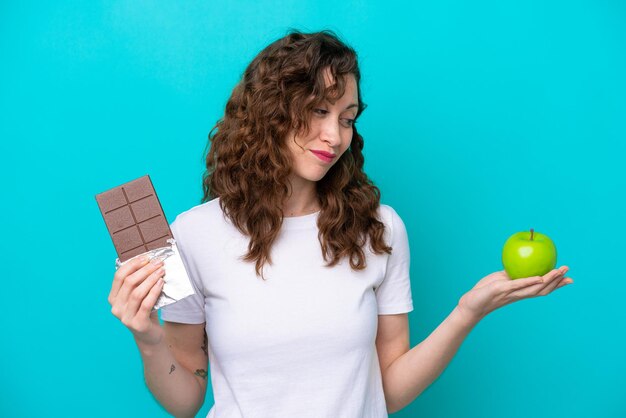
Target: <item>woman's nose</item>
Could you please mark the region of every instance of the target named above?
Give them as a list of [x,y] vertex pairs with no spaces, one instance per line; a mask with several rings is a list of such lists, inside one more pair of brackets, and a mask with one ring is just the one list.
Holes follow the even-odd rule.
[[329,118],[325,122],[322,128],[321,135],[321,139],[328,143],[332,146],[337,146],[340,142],[340,127],[338,121],[333,121]]

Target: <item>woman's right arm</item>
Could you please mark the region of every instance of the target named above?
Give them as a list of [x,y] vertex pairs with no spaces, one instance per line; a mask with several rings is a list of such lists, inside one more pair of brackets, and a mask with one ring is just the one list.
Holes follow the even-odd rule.
[[145,381],[148,387],[157,400],[168,412],[177,417],[194,417],[203,404],[206,391],[208,358],[206,352],[204,324],[182,324],[167,322],[161,328],[157,312],[152,309],[162,289],[162,283],[159,279],[163,276],[162,264],[143,261],[139,257],[120,267],[115,274],[109,298],[112,313],[132,332],[143,360]]

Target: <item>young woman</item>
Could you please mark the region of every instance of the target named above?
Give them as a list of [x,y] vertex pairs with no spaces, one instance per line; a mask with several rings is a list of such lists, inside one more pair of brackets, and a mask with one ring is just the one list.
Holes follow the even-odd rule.
[[449,317],[424,341],[410,350],[407,313],[413,310],[409,277],[409,244],[404,223],[392,207],[380,203],[380,192],[363,171],[363,141],[354,123],[365,108],[359,87],[360,75],[356,52],[329,31],[308,34],[294,31],[263,49],[247,68],[226,104],[225,115],[210,133],[202,203],[177,216],[171,228],[196,293],[160,310],[164,325],[151,310],[161,290],[162,266],[137,259],[116,271],[109,299],[113,313],[132,331],[144,363],[145,378],[150,390],[167,411],[178,417],[194,417],[203,404],[207,388],[209,359],[215,403],[208,418],[309,417],[381,418],[406,406],[440,375],[474,325],[492,310],[519,299],[547,294],[571,281],[561,268],[540,277],[511,280],[503,270],[489,275],[463,296]]

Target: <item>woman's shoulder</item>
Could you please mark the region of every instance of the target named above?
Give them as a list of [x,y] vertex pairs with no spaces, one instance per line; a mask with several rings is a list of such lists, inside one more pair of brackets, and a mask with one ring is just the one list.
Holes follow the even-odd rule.
[[397,222],[397,220],[401,219],[399,215],[395,209],[391,205],[380,203],[378,210],[379,212],[379,217],[381,221],[388,225],[392,224],[393,222]]
[[379,208],[379,219],[385,226],[385,237],[393,242],[397,240],[397,237],[401,237],[406,235],[406,226],[403,220],[395,209],[390,205],[380,203]]
[[222,211],[219,204],[219,198],[214,199],[209,201],[192,207],[184,211],[177,215],[172,225],[176,224],[176,228],[194,229],[204,225],[213,223],[220,220],[222,216]]

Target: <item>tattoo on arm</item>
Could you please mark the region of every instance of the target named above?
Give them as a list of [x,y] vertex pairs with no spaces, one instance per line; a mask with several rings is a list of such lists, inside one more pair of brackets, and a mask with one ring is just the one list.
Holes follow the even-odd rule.
[[169,374],[171,374],[176,368],[174,364],[172,364],[170,370]]
[[197,369],[194,374],[206,380],[208,374],[206,370],[202,369]]
[[208,341],[206,331],[205,331],[204,335],[204,339],[203,346],[201,347],[205,354],[206,355],[208,356],[208,349],[207,351],[208,345]]

